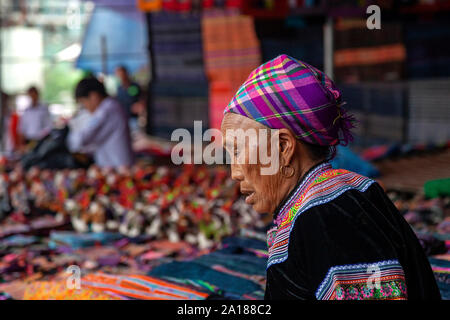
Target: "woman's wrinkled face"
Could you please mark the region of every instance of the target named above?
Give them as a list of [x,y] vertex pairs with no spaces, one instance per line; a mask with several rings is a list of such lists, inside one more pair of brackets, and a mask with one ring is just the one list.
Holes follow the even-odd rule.
[[[277,206],[280,200],[277,191],[280,184],[280,178],[279,174],[265,175],[261,175],[261,168],[270,166],[262,164],[258,156],[262,141],[258,141],[265,138],[264,136],[257,136],[258,140],[249,141],[252,139],[227,139],[227,132],[239,129],[248,130],[254,129],[256,133],[261,129],[270,131],[267,128],[255,121],[233,113],[227,113],[224,117],[221,127],[224,147],[232,159],[231,170],[232,178],[240,183],[240,192],[246,196],[245,200],[257,213],[273,213]],[[269,155],[271,151],[270,132],[266,135]],[[249,161],[253,158],[258,161]]]

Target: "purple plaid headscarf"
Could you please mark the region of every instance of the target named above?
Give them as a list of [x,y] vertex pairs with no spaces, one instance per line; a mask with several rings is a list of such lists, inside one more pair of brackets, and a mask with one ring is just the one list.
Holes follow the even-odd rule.
[[239,114],[254,120],[272,129],[288,128],[295,134],[296,138],[312,144],[324,146],[333,146],[339,144],[345,145],[353,139],[350,131],[355,120],[351,115],[346,114],[346,110],[342,108],[343,103],[340,92],[332,81],[321,71],[305,63],[287,55],[283,54],[272,60],[265,63],[253,71],[226,108],[224,114],[228,112]]

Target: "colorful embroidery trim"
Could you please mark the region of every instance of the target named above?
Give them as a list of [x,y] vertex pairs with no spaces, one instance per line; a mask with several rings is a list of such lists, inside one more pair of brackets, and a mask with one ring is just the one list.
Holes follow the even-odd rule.
[[347,170],[339,169],[333,169],[329,163],[324,163],[316,168],[308,174],[294,193],[282,208],[279,213],[275,222],[276,226],[267,232],[267,237],[269,256],[267,268],[274,264],[283,262],[287,259],[288,255],[289,236],[291,231],[298,216],[305,211],[315,206],[326,203],[336,198],[348,190],[355,189],[364,192],[374,181],[368,178]]
[[405,282],[405,277],[403,269],[398,260],[389,260],[373,263],[360,264],[337,266],[330,268],[315,294],[318,300],[407,300],[407,290]]

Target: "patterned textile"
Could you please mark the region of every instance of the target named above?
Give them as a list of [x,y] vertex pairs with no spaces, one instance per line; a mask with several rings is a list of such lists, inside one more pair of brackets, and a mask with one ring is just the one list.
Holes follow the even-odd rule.
[[209,294],[192,290],[188,288],[179,286],[165,281],[147,276],[137,275],[118,276],[99,273],[85,276],[82,280],[82,286],[84,286],[120,296],[136,299],[157,300],[204,300]]
[[450,262],[449,258],[447,253],[447,255],[442,255],[437,258],[439,256],[435,256],[429,259],[434,275],[441,293],[442,299],[446,300],[450,300]]
[[202,83],[206,81],[205,72],[203,64],[203,55],[201,25],[201,16],[197,13],[175,13],[160,12],[151,14],[151,35],[153,43],[153,55],[156,81],[160,82],[173,81],[184,83],[193,81]]
[[214,270],[228,274],[237,277],[249,280],[261,285],[263,289],[265,285],[265,278],[264,276],[252,275],[248,275],[244,273],[238,272],[234,270],[231,270],[223,266],[219,265],[213,265],[212,268]]
[[260,290],[261,290],[261,286],[253,281],[215,270],[209,266],[195,262],[196,260],[192,261],[176,261],[162,265],[157,266],[148,273],[149,276],[167,279],[188,279],[196,281],[202,281],[215,286],[221,289],[228,295],[233,295],[238,298],[245,294]]
[[267,264],[266,258],[259,258],[254,254],[249,252],[247,253],[244,248],[240,254],[224,252],[220,250],[201,256],[193,260],[193,262],[209,267],[216,265],[220,265],[234,271],[249,275],[265,276],[265,267]]
[[157,12],[151,14],[150,25],[153,51],[152,56],[155,78],[152,82],[151,91],[151,115],[149,125],[152,129],[152,135],[169,140],[173,131],[178,128],[185,128],[193,132],[194,120],[202,120],[205,127],[208,127],[208,86],[203,59],[203,52],[201,22],[201,15],[197,12]]
[[55,248],[61,245],[67,245],[74,249],[89,247],[94,245],[98,243],[103,245],[120,239],[122,236],[118,233],[109,232],[87,233],[82,234],[71,231],[52,231],[50,235],[50,241],[49,243],[50,247]]
[[118,298],[95,289],[81,287],[80,289],[68,289],[67,286],[66,281],[38,281],[32,283],[26,287],[23,298],[25,300],[117,300]]
[[364,192],[374,181],[368,178],[346,170],[340,169],[333,169],[329,163],[325,162],[314,169],[305,177],[300,185],[281,209],[275,221],[275,227],[270,229],[267,234],[269,257],[267,267],[268,268],[273,264],[281,263],[288,258],[289,235],[294,225],[296,219],[303,212],[313,207],[330,201],[336,198],[347,190],[354,189]]
[[352,137],[350,130],[353,126],[354,117],[347,115],[342,107],[343,103],[341,93],[324,73],[305,63],[289,56],[283,54],[255,69],[239,89],[234,97],[225,109],[224,113],[231,112],[239,114],[252,119],[270,128],[275,129],[287,128],[293,131],[297,138],[312,144],[327,146],[341,143],[345,145]]
[[223,117],[223,108],[230,100],[235,92],[252,71],[261,63],[261,59],[260,44],[255,32],[253,18],[249,16],[241,15],[238,11],[210,10],[203,13],[202,21],[203,55],[205,69],[209,82],[209,124],[210,128],[220,129],[221,122]]
[[12,296],[5,292],[0,292],[0,301],[5,300],[15,300],[12,297]]
[[394,300],[407,300],[407,292],[404,271],[398,260],[390,260],[381,262],[361,264],[337,266],[330,268],[325,278],[315,293],[318,300],[369,300],[373,299]]
[[338,67],[360,65],[375,65],[389,62],[398,61],[404,61],[406,57],[406,51],[404,45],[400,43],[396,44],[386,45],[376,47],[366,48],[356,48],[336,50],[334,54],[334,58],[335,66]]
[[253,18],[249,16],[242,15],[235,11],[211,10],[203,14],[202,21],[202,29],[204,60],[205,67],[208,77],[211,82],[220,81],[230,82],[233,87],[236,85],[236,89],[245,79],[251,71],[259,65],[261,61],[260,44],[255,32]]

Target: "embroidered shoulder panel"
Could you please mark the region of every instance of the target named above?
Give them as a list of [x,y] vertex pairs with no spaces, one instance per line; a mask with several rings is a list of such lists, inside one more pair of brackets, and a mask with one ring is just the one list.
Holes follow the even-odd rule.
[[275,226],[267,232],[267,236],[269,256],[267,268],[274,264],[283,262],[287,259],[288,255],[289,236],[297,217],[307,210],[315,206],[326,203],[336,198],[348,190],[355,189],[364,192],[374,181],[368,178],[347,170],[341,169],[333,169],[329,163],[324,163],[316,168],[307,175],[301,184],[281,209],[275,222]]

